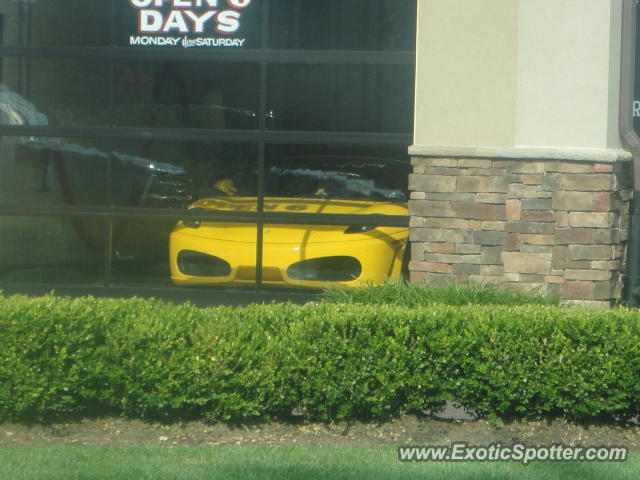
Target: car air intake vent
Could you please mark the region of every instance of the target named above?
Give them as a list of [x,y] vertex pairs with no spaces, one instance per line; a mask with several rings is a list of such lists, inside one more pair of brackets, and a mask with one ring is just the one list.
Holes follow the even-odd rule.
[[335,256],[331,257],[316,258],[295,263],[288,268],[287,273],[290,278],[298,280],[311,281],[322,281],[343,282],[355,280],[362,274],[362,268],[360,262],[355,258],[347,256]]
[[224,277],[231,274],[231,267],[227,262],[217,257],[189,250],[184,250],[179,252],[177,261],[179,270],[186,275],[204,277]]

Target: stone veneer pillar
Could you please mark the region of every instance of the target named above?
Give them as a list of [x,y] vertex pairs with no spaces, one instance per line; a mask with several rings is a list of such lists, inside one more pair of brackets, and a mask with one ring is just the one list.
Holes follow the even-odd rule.
[[421,156],[412,152],[413,173],[410,178],[410,200],[412,260],[410,264],[411,279],[416,282],[471,281],[497,283],[521,291],[539,289],[591,306],[608,305],[621,297],[630,195],[631,163],[627,161],[591,161]]

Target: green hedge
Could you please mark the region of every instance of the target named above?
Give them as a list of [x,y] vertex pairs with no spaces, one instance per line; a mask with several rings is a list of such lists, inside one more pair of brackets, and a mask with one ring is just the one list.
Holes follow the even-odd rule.
[[625,418],[640,414],[640,317],[636,311],[624,309],[601,311],[532,305],[518,306],[450,306],[434,304],[411,309],[390,305],[356,305],[323,303],[298,306],[288,304],[206,309],[146,300],[77,299],[13,297],[0,297],[0,420],[46,420],[68,414],[81,415],[119,414],[152,419],[205,418],[211,421],[286,418],[294,409],[315,420],[388,418],[408,412],[434,409],[450,398],[477,412],[502,418],[564,416],[575,420]]

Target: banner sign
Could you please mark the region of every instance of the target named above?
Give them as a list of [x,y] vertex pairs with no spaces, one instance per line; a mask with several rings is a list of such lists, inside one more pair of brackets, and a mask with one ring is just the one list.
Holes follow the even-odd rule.
[[128,0],[132,8],[136,10],[138,22],[138,34],[129,36],[129,46],[161,46],[191,48],[189,47],[244,47],[247,41],[243,33],[244,14],[253,2],[249,0]]

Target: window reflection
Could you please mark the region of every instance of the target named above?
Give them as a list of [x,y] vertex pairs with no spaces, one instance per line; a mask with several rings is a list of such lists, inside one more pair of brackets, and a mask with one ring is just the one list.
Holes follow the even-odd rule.
[[[11,103],[17,108],[23,104],[30,103],[30,108],[47,118],[36,123],[23,119],[23,124],[63,126],[115,126],[238,129],[257,129],[258,89],[258,64],[195,62],[117,62],[55,58],[10,58],[4,60],[3,71],[4,84],[0,91],[0,102],[5,105]],[[4,115],[0,120],[12,124],[18,123]]]
[[413,66],[345,65],[310,65],[278,64],[269,67],[269,105],[275,115],[270,128],[286,130],[303,130],[410,133],[412,129],[413,91]]
[[416,11],[416,0],[325,0],[320,2],[304,0],[271,0],[270,31],[270,47],[281,49],[409,51],[415,48],[414,38]]

